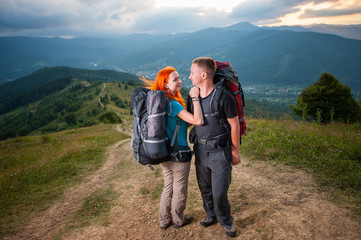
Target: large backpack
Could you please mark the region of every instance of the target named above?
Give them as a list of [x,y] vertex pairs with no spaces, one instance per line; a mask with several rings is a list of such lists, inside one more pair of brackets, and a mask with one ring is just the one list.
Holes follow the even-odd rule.
[[225,90],[231,93],[235,100],[237,107],[240,129],[240,137],[245,134],[246,128],[246,123],[244,119],[244,114],[243,109],[245,105],[244,100],[244,96],[242,88],[240,83],[238,79],[238,75],[234,68],[233,68],[229,62],[220,62],[216,61],[217,68],[213,82],[214,82],[215,86],[215,94],[212,101],[211,106],[212,115],[218,119],[220,123],[224,125],[228,132],[229,131],[229,127],[225,118],[225,117],[220,114],[219,107],[223,105],[219,103],[221,96]]
[[169,160],[171,151],[170,147],[173,146],[175,137],[178,133],[180,120],[175,130],[173,138],[171,143],[169,145],[166,133],[166,105],[173,99],[167,99],[166,92],[162,91],[153,91],[143,87],[138,87],[133,92],[131,98],[131,104],[133,115],[133,125],[132,146],[133,154],[137,161],[143,165],[154,165]]

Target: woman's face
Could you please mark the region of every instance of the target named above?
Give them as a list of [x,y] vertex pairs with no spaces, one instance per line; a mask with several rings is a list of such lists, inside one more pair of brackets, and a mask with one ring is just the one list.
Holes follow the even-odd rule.
[[181,90],[181,84],[182,82],[180,78],[178,73],[175,71],[174,70],[169,76],[168,84],[165,84],[166,87],[168,87],[168,90],[173,93],[174,93]]

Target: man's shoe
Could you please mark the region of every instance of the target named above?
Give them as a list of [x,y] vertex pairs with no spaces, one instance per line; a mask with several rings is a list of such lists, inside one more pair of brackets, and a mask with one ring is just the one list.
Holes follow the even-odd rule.
[[174,223],[173,222],[173,227],[177,229],[189,224],[190,223],[193,221],[193,216],[191,214],[187,214],[184,216],[184,220],[182,225],[178,225]]
[[204,226],[205,227],[211,226],[212,225],[216,223],[217,222],[216,217],[210,217],[206,216],[200,223],[200,225]]
[[235,237],[236,235],[236,231],[237,231],[233,223],[232,224],[224,226],[225,231],[228,236],[231,237]]
[[167,225],[159,227],[163,230],[165,230],[172,225],[172,222],[169,222]]

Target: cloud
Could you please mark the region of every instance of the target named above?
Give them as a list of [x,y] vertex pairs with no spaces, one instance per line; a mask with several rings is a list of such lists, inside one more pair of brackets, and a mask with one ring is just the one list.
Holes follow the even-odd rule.
[[29,2],[19,1],[2,0],[0,4],[1,4],[0,13],[0,29],[41,29],[49,27],[65,26],[70,23],[71,12],[67,12],[61,11],[57,12],[53,12],[49,9],[57,8],[57,6],[48,4],[41,5],[39,0],[34,2],[37,4],[31,5],[27,4]]
[[242,21],[249,21],[256,24],[267,22],[271,23],[277,22],[279,18],[287,14],[294,13],[300,11],[300,6],[305,5],[312,3],[317,4],[325,2],[337,2],[338,0],[284,0],[255,0],[253,1],[246,1],[241,3],[235,7],[229,17],[232,18],[236,18]]
[[68,18],[63,17],[65,16],[60,15],[44,16],[32,14],[28,13],[29,14],[23,14],[19,17],[14,18],[13,14],[11,19],[8,14],[1,14],[0,19],[0,29],[41,29],[46,28],[63,26],[67,25],[71,23]]
[[[130,1],[126,0],[64,0],[51,1],[45,0],[33,0],[29,1],[15,0],[0,0],[0,32],[3,36],[7,32],[14,32],[19,31],[20,33],[31,32],[35,34],[43,33],[66,34],[70,33],[78,35],[98,32],[102,34],[114,28],[116,31],[129,30],[129,20],[141,12],[152,9],[155,1],[153,0],[134,0]],[[65,30],[69,33],[64,33]]]
[[[189,32],[209,27],[221,27],[244,21],[252,22],[254,24],[263,24],[280,23],[280,18],[292,13],[300,15],[302,6],[308,5],[315,5],[326,2],[334,5],[334,7],[325,9],[304,8],[300,18],[310,18],[318,16],[331,16],[356,13],[361,9],[360,3],[356,9],[354,3],[360,1],[348,0],[249,0],[244,0],[230,12],[229,10],[206,7],[164,7],[167,5],[157,6],[157,0],[58,0],[54,1],[44,0],[0,0],[0,36],[18,35],[41,36],[71,35],[76,36],[115,36],[138,32],[156,33]],[[345,2],[349,3],[348,7],[344,7]]]
[[242,3],[235,7],[229,17],[234,18],[240,19],[242,21],[249,21],[254,23],[258,23],[258,22],[272,19],[273,20],[288,13],[296,11],[294,7],[298,5],[300,1],[290,0],[256,0],[252,1],[247,1]]
[[186,32],[193,31],[212,26],[215,27],[236,23],[236,20],[228,18],[228,13],[223,10],[219,10],[212,8],[183,8],[169,7],[155,8],[156,0],[60,0],[56,1],[40,0],[25,1],[17,0],[0,0],[0,4],[5,7],[0,9],[0,34],[4,35],[9,32],[21,34],[40,35],[67,35],[84,36],[89,35],[96,36],[112,36],[140,32],[155,33]]
[[353,3],[354,4],[340,6],[340,2],[337,2],[327,7],[319,9],[315,8],[310,8],[306,9],[304,13],[299,17],[302,18],[309,18],[328,17],[332,17],[348,15],[359,14],[361,13],[361,2],[349,1]]
[[134,30],[142,32],[154,32],[158,33],[171,32],[190,32],[198,30],[212,26],[213,27],[217,27],[224,26],[235,22],[229,19],[228,18],[228,14],[224,10],[218,11],[214,9],[208,8],[162,8],[149,12],[147,12],[136,19],[134,26]]
[[332,9],[318,10],[314,10],[310,9],[306,10],[304,14],[300,15],[300,18],[306,18],[325,17],[343,16],[345,15],[360,14],[361,12],[361,7],[357,8],[345,9]]

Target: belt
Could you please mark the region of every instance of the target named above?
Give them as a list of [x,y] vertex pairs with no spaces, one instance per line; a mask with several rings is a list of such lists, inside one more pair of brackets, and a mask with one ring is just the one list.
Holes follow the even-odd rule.
[[195,139],[195,144],[198,145],[204,145],[209,146],[215,148],[217,148],[218,147],[217,140],[213,140],[199,139]]

